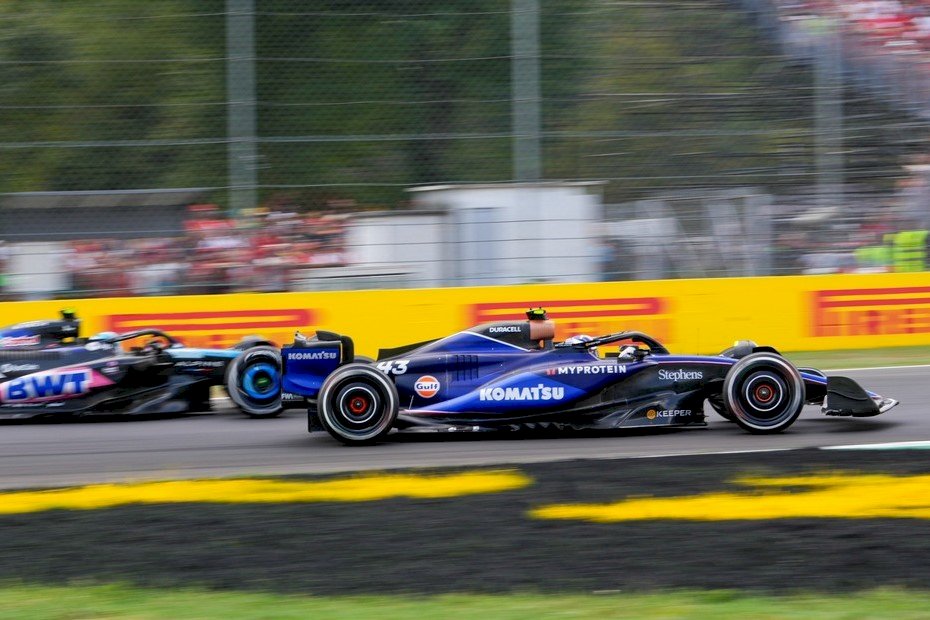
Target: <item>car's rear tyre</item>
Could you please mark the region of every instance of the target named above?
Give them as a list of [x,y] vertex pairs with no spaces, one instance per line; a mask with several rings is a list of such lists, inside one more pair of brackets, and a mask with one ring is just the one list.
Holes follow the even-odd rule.
[[226,374],[226,388],[230,398],[238,408],[251,418],[268,418],[277,416],[282,412],[281,395],[281,359],[279,349],[269,346],[256,346],[245,351],[231,362]]
[[395,385],[386,375],[373,366],[363,363],[351,363],[337,368],[324,382],[317,398],[318,416],[321,426],[335,438],[348,445],[370,444],[377,441],[391,430],[398,414],[399,400]]
[[793,424],[802,411],[805,399],[805,385],[799,371],[783,357],[769,352],[759,352],[744,357],[732,366],[724,381],[722,398],[727,410],[742,429],[755,434],[768,434],[781,432]]

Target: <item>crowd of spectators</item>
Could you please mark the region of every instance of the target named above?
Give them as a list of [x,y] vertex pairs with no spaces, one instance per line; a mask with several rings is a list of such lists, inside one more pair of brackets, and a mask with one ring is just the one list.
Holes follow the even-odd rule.
[[126,239],[100,239],[72,242],[65,259],[71,294],[101,296],[182,294],[205,294],[250,291],[271,292],[291,290],[294,273],[308,268],[341,266],[345,264],[345,215],[329,212],[300,213],[296,211],[261,208],[253,210],[236,219],[226,218],[215,204],[191,205],[183,231],[169,237]]
[[806,0],[772,0],[777,12],[781,38],[788,52],[821,57],[829,53],[825,46],[832,45],[828,33],[835,32],[842,42],[837,46],[848,74],[875,92],[883,93],[887,99],[920,115],[930,117],[930,0]]

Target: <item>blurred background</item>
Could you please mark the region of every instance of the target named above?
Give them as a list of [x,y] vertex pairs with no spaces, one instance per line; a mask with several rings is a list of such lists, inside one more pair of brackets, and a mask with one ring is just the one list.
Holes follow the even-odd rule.
[[0,8],[0,294],[5,299],[408,287],[925,270],[930,215],[930,1],[670,0],[658,3],[596,0],[184,0],[5,0]]

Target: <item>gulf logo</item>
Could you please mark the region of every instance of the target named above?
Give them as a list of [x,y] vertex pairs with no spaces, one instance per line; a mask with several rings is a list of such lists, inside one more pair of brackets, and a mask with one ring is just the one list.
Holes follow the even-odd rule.
[[421,398],[431,398],[439,392],[441,385],[438,379],[430,375],[426,375],[418,378],[414,384],[414,390]]

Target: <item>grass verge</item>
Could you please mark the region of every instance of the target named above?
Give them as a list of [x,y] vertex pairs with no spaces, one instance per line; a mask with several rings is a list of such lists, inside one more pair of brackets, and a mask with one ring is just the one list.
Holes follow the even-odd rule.
[[894,347],[867,349],[797,352],[786,352],[785,356],[797,365],[815,367],[824,370],[835,368],[847,368],[897,366],[930,364],[930,346],[916,346],[912,347]]
[[60,620],[78,618],[104,618],[115,620],[221,618],[225,620],[252,619],[377,619],[430,618],[460,619],[493,617],[497,619],[544,618],[602,619],[607,618],[803,618],[810,620],[865,618],[925,618],[930,605],[930,593],[899,590],[881,590],[837,596],[804,595],[773,597],[752,596],[730,591],[692,591],[649,594],[535,595],[446,595],[431,597],[374,596],[344,597],[307,597],[252,593],[141,589],[117,585],[61,587],[16,586],[0,588],[0,618],[23,620]]

